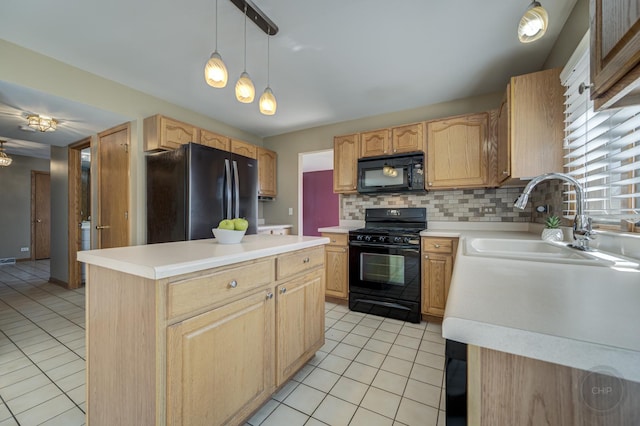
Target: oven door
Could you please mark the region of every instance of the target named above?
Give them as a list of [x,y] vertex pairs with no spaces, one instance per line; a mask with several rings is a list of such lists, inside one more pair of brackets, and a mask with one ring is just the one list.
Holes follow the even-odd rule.
[[349,283],[350,292],[356,292],[362,294],[379,296],[394,299],[420,302],[420,262],[419,245],[391,245],[369,244],[358,241],[350,241],[349,259],[350,276]]

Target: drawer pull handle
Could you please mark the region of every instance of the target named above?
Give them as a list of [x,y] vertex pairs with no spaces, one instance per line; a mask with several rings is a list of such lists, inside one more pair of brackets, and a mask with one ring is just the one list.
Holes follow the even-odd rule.
[[434,246],[436,249],[442,247],[438,244],[434,244]]
[[303,260],[303,263],[309,263],[310,261],[309,257],[305,257]]
[[266,296],[266,299],[269,300],[273,298],[273,294],[272,292],[268,292]]
[[236,280],[231,280],[233,281],[229,282],[228,287],[231,288],[236,288],[238,284]]
[[282,287],[280,290],[281,295],[282,294],[286,293],[287,290],[286,287]]

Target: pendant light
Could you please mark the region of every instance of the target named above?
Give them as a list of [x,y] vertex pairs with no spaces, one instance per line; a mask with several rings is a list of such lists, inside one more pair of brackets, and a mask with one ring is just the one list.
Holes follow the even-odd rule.
[[520,21],[518,28],[518,37],[521,43],[529,43],[539,39],[545,34],[548,24],[548,14],[538,1],[533,1],[529,6]]
[[277,103],[274,95],[270,87],[270,79],[269,75],[270,65],[270,30],[267,34],[268,38],[267,39],[267,86],[264,91],[259,100],[259,108],[261,113],[265,115],[274,115],[277,107]]
[[253,84],[246,70],[246,31],[247,11],[247,7],[245,3],[244,12],[244,58],[244,70],[241,74],[237,82],[235,87],[235,91],[236,97],[239,102],[245,103],[249,103],[253,102],[255,95],[255,89]]
[[228,73],[225,65],[220,55],[217,50],[218,32],[218,1],[216,0],[216,8],[215,17],[216,21],[215,38],[215,50],[211,55],[205,66],[205,80],[209,86],[217,88],[223,88],[226,86],[228,79]]

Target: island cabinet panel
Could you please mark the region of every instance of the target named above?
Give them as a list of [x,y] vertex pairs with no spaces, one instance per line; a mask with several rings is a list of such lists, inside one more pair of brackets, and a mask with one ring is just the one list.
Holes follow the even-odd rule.
[[486,112],[432,121],[427,123],[427,164],[427,189],[486,187],[489,182],[489,136],[488,132],[489,116]]
[[284,255],[279,256],[276,261],[276,276],[277,280],[282,280],[310,269],[324,265],[324,251],[323,246],[311,249],[301,250]]
[[156,334],[156,297],[154,281],[95,266],[88,265],[88,284],[86,293],[87,331],[86,364],[87,372],[87,423],[95,426],[108,425],[153,425],[165,418],[155,403],[156,389],[162,386],[164,374],[162,359],[164,340],[162,334]]
[[182,145],[191,142],[199,142],[199,135],[198,128],[189,124],[167,117],[160,115],[156,115],[145,118],[143,123],[144,133],[144,151],[170,150],[177,149]]
[[269,289],[168,327],[167,332],[167,419],[169,425],[201,425],[205,426],[239,424],[267,398],[275,390],[274,362],[275,346],[274,319],[275,299]]
[[317,350],[324,345],[324,270],[321,268],[307,274],[290,280],[276,287],[277,297],[276,315],[277,343],[277,386],[281,385],[287,380],[310,359]]
[[640,425],[640,383],[628,381],[614,375],[601,374],[607,371],[606,367],[595,368],[591,372],[475,346],[468,345],[468,425],[552,425],[575,426]]
[[352,134],[350,135],[338,136],[334,138],[334,193],[357,193],[357,161],[359,156],[360,134]]
[[208,306],[213,306],[225,300],[229,300],[272,282],[275,276],[274,258],[269,258],[253,262],[244,263],[240,266],[216,269],[212,272],[202,275],[198,274],[169,283],[167,293],[167,310],[168,320],[186,314],[192,314]]

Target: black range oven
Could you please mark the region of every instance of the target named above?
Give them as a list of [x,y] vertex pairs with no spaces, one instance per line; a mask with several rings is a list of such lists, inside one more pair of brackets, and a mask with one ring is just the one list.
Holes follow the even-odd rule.
[[418,323],[420,319],[421,294],[420,239],[419,233],[427,227],[426,208],[404,208],[392,209],[367,209],[365,215],[365,228],[349,231],[349,308],[354,311],[363,312]]

